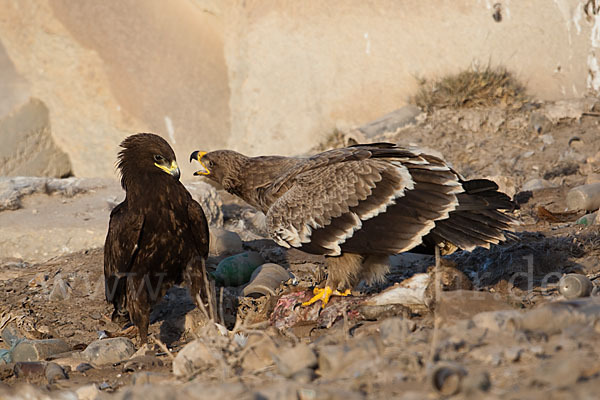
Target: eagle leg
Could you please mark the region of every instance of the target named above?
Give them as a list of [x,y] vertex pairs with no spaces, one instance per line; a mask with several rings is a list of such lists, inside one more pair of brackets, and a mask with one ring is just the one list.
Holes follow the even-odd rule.
[[134,325],[130,325],[130,326],[123,329],[119,333],[120,336],[124,336],[127,337],[131,336],[134,337],[138,332],[138,330],[136,326]]
[[351,294],[351,289],[346,289],[343,293],[337,290],[333,290],[328,285],[324,288],[314,288],[313,292],[314,296],[306,302],[302,302],[302,306],[308,306],[320,300],[322,301],[322,308],[324,308],[329,301],[329,300],[332,295],[339,296],[347,296]]

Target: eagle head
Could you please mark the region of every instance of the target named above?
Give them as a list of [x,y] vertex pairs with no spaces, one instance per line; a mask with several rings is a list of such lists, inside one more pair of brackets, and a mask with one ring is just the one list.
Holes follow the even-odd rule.
[[227,190],[237,182],[239,173],[247,157],[234,151],[228,150],[219,150],[211,152],[195,151],[190,155],[190,161],[195,160],[199,162],[201,167],[198,171],[194,172],[194,175],[198,175],[205,176],[214,181],[220,184]]
[[173,149],[163,138],[155,134],[147,133],[140,133],[126,137],[120,145],[123,149],[119,152],[117,166],[121,172],[123,188],[128,187],[127,182],[138,181],[141,179],[153,179],[159,177],[163,177],[165,173],[178,180],[180,177],[180,172]]

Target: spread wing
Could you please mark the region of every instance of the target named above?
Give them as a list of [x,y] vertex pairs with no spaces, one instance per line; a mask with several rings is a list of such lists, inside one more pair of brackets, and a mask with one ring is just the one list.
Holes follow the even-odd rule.
[[421,243],[422,238],[435,226],[435,221],[449,217],[448,213],[458,206],[456,194],[463,191],[458,178],[442,160],[388,144],[374,144],[330,151],[313,157],[278,179],[272,189],[290,188],[274,202],[267,213],[267,223],[272,237],[283,247],[301,247],[308,251],[329,255],[339,255],[343,249],[362,253],[374,253],[389,254],[408,250]]
[[129,272],[139,249],[138,247],[144,223],[144,218],[142,214],[128,212],[126,200],[114,208],[111,213],[108,232],[105,243],[104,254],[105,293],[107,301],[117,304],[124,300],[125,294],[125,274]]

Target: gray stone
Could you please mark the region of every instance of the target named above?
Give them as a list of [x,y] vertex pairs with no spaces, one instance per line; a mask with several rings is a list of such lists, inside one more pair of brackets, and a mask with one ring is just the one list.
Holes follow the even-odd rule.
[[290,347],[276,353],[271,354],[278,368],[280,373],[287,378],[291,377],[306,368],[311,369],[317,367],[317,358],[313,350],[309,346],[304,343],[299,343],[294,347]]
[[68,156],[54,142],[52,137],[48,110],[44,103],[36,99],[31,100],[4,118],[0,120],[0,162],[0,175],[11,176],[43,176],[60,177],[69,175],[71,171],[71,165]]
[[222,355],[218,352],[212,349],[200,340],[194,340],[183,347],[179,352],[173,361],[173,374],[178,377],[183,377],[188,376],[196,372],[200,372],[216,366],[223,361]]
[[53,362],[51,362],[46,364],[45,371],[45,375],[47,380],[49,384],[52,384],[59,380],[68,379],[68,377],[64,369],[59,365]]
[[41,340],[27,340],[23,341],[16,346],[12,352],[12,358],[13,362],[28,361],[34,361],[43,360],[52,355],[67,352],[71,350],[70,346],[64,341],[60,339],[45,339]]
[[213,256],[220,256],[237,254],[243,251],[242,242],[241,238],[237,233],[220,228],[211,228],[210,233],[209,254]]
[[128,358],[135,353],[135,347],[129,338],[118,337],[100,340],[97,340],[89,344],[85,350],[81,354],[82,358],[93,364],[99,365],[115,363]]
[[71,289],[69,285],[61,278],[59,273],[54,279],[54,284],[51,291],[50,290],[49,299],[52,301],[63,301],[69,298],[71,294]]
[[353,346],[347,345],[326,345],[318,347],[318,373],[323,377],[327,379],[334,378],[353,378],[365,374],[366,372],[375,368],[379,358],[379,354],[377,346],[373,339],[367,339],[357,343],[355,342]]
[[378,135],[385,133],[392,132],[392,133],[405,126],[416,123],[416,117],[423,112],[420,108],[414,105],[406,105],[373,121],[358,128],[358,129],[367,139],[371,139]]
[[397,318],[389,318],[382,321],[379,327],[380,336],[384,345],[388,346],[402,344],[406,339],[407,335],[414,331],[415,327],[414,321],[395,317]]
[[78,400],[95,400],[99,396],[100,392],[97,385],[92,383],[78,388],[75,391]]
[[483,329],[488,329],[495,332],[509,330],[514,330],[523,316],[522,312],[514,310],[508,310],[504,311],[492,311],[479,313],[473,316],[472,320],[477,327]]
[[162,384],[169,381],[172,381],[173,379],[172,375],[165,373],[141,371],[143,372],[137,372],[132,375],[132,381],[133,385],[138,385]]
[[273,355],[278,351],[273,341],[262,335],[258,335],[254,334],[249,336],[245,348],[246,346],[245,354],[242,361],[242,366],[245,370],[254,371],[261,370],[273,364]]
[[438,301],[436,305],[436,315],[446,321],[454,321],[462,319],[469,319],[480,312],[506,310],[511,308],[507,303],[501,300],[498,296],[488,292],[482,291],[458,290],[456,291],[442,292],[439,294]]
[[538,134],[545,134],[552,126],[552,122],[541,112],[535,111],[537,112],[532,112],[529,119],[528,128],[532,131]]
[[522,185],[521,190],[522,191],[531,191],[538,190],[551,187],[552,185],[547,181],[540,178],[535,178],[530,180],[529,180]]
[[596,100],[592,98],[578,98],[576,99],[561,100],[554,102],[550,102],[543,105],[542,109],[543,115],[554,124],[558,123],[561,119],[572,119],[579,120],[584,113],[590,111],[595,104]]

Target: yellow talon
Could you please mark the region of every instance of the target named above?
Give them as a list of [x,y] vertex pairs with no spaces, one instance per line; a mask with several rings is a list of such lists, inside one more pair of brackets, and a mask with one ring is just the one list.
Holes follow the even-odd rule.
[[351,294],[351,290],[347,288],[344,292],[340,292],[337,290],[333,291],[328,285],[324,288],[314,288],[313,293],[316,295],[306,302],[302,303],[302,306],[309,306],[317,301],[321,300],[323,309],[328,302],[332,295],[341,296],[347,296]]

